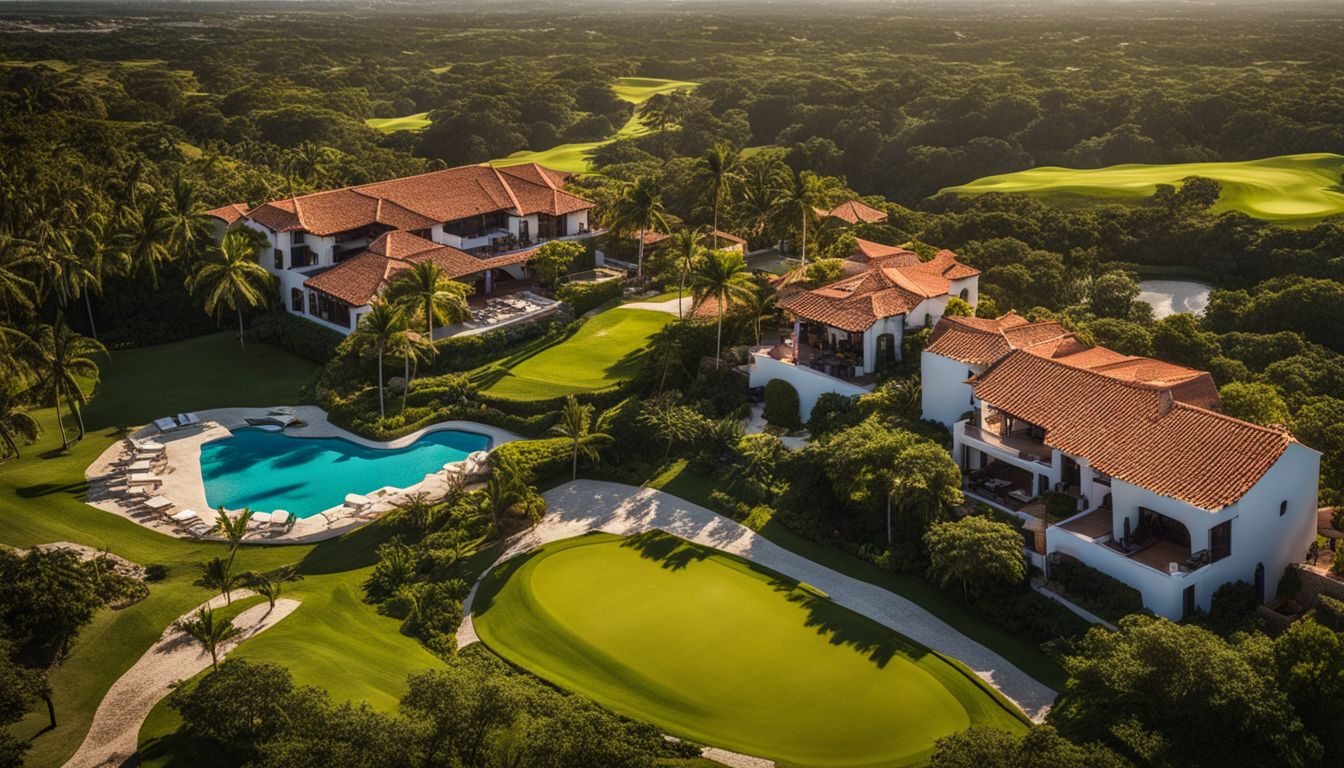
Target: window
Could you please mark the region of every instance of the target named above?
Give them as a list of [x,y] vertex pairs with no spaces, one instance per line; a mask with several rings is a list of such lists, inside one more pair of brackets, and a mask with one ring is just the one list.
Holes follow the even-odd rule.
[[308,314],[315,316],[318,315],[318,301],[316,292],[309,292],[308,297]]
[[274,268],[278,270],[284,269],[284,252],[278,248],[273,250],[274,262]]
[[1210,562],[1215,562],[1229,556],[1231,547],[1231,521],[1227,521],[1211,528],[1209,534]]
[[296,245],[304,243],[306,233],[302,231],[293,231],[291,234],[291,244]]
[[296,245],[291,250],[291,267],[306,267],[315,265],[317,262],[317,254],[305,245]]
[[969,301],[969,288],[963,288],[960,292],[959,297],[964,301]]
[[1286,514],[1288,504],[1287,499],[1281,502],[1279,510],[1279,516],[1281,517]]
[[291,307],[294,312],[302,313],[304,304],[303,293],[299,288],[291,288]]

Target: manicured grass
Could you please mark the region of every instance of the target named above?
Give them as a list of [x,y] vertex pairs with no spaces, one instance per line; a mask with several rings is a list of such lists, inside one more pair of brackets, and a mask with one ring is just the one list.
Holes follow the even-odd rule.
[[630,538],[599,534],[552,543],[500,566],[485,578],[474,606],[476,629],[488,647],[538,675],[682,737],[797,765],[822,766],[920,765],[927,761],[936,739],[975,725],[1022,732],[1026,726],[1011,708],[966,669],[788,579],[736,557],[658,532]]
[[[100,548],[143,564],[160,563],[168,566],[168,578],[150,586],[150,597],[124,610],[101,610],[75,641],[70,656],[50,674],[60,726],[45,732],[46,712],[41,707],[11,729],[16,736],[32,740],[28,766],[60,766],[80,744],[101,697],[174,620],[211,596],[211,591],[194,585],[202,561],[227,552],[226,545],[175,539],[84,504],[84,468],[118,436],[111,424],[133,425],[169,413],[232,405],[264,405],[296,402],[298,385],[307,379],[314,366],[278,350],[255,344],[244,354],[226,332],[153,348],[116,352],[102,365],[103,381],[85,417],[91,429],[85,439],[62,454],[52,408],[34,411],[45,431],[37,444],[23,447],[23,458],[0,463],[0,543],[21,547],[57,541],[73,541]],[[399,633],[397,623],[361,601],[360,585],[370,572],[384,530],[376,525],[323,544],[298,546],[246,546],[238,552],[238,569],[267,570],[297,562],[305,579],[287,586],[287,595],[303,600],[303,606],[280,625],[245,643],[237,653],[285,663],[300,682],[321,685],[339,698],[363,699],[383,709],[393,710],[409,673],[438,663],[415,640]]]
[[[1056,690],[1063,690],[1067,677],[1060,665],[1036,646],[988,622],[976,614],[965,604],[918,577],[883,570],[838,548],[806,539],[774,520],[765,521],[747,520],[742,522],[773,543],[843,574],[881,587],[912,601],[960,632],[994,651],[1037,680]],[[715,486],[712,480],[689,469],[685,459],[671,462],[645,484],[713,510],[709,497]]]
[[[492,162],[498,166],[508,166],[534,162],[557,170],[581,173],[592,171],[590,153],[597,148],[618,139],[639,137],[648,134],[651,130],[636,111],[619,130],[609,138],[598,141],[562,144],[545,150],[521,151]],[[652,78],[623,77],[617,79],[613,85],[613,90],[618,97],[639,107],[656,94],[697,88],[700,83]]]
[[608,389],[637,373],[639,356],[651,336],[674,317],[664,312],[615,308],[592,317],[570,338],[559,344],[546,347],[536,354],[520,361],[484,390],[488,395],[517,399],[549,399],[570,394]]
[[384,133],[392,133],[398,131],[418,131],[422,130],[430,125],[429,111],[399,117],[383,118],[369,118],[365,120],[367,126]]
[[1184,177],[1199,176],[1218,180],[1224,189],[1214,211],[1236,210],[1254,218],[1271,221],[1307,223],[1344,212],[1344,188],[1339,180],[1344,169],[1344,155],[1325,153],[1278,156],[1254,161],[1147,165],[1129,164],[1097,169],[1071,169],[1055,167],[1042,167],[1014,173],[986,177],[942,191],[964,194],[995,192],[1026,193],[1060,205],[1084,205],[1102,202],[1132,202],[1151,195],[1158,184],[1179,185]]

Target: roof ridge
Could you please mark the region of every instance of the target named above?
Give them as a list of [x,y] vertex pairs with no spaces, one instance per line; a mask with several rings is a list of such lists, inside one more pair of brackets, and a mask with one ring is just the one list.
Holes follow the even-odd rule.
[[490,167],[499,183],[500,183],[513,206],[514,209],[522,213],[522,207],[507,180],[504,178],[505,174],[501,173],[500,169],[492,165]]

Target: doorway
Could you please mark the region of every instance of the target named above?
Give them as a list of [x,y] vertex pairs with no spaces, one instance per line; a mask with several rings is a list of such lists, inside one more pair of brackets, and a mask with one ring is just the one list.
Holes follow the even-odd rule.
[[1258,563],[1254,572],[1254,584],[1258,601],[1261,605],[1266,602],[1265,593],[1265,569],[1263,563]]

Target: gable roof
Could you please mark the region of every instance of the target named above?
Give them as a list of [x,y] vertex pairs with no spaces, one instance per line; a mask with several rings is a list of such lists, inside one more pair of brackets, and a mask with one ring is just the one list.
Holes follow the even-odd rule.
[[276,232],[301,229],[322,236],[360,228],[377,223],[393,229],[426,229],[441,223],[499,211],[515,211],[520,215],[539,213],[557,216],[594,207],[592,203],[561,189],[565,175],[534,163],[500,169],[487,165],[471,165],[267,202],[248,212],[247,217]]
[[248,209],[245,204],[236,203],[205,211],[204,215],[209,216],[223,220],[227,225],[231,226],[241,219],[245,217]]
[[1097,470],[1164,496],[1179,499],[1202,509],[1217,510],[1236,502],[1267,472],[1294,440],[1287,432],[1251,424],[1175,398],[1172,390],[1159,385],[1119,378],[1023,350],[1014,350],[971,383],[977,399],[1045,429],[1045,444],[1072,455],[1086,458]]
[[[443,271],[446,278],[455,279],[478,273],[498,264],[489,263],[497,259],[486,260],[478,258],[454,248],[436,243],[404,231],[386,232],[370,243],[366,251],[354,257],[341,262],[305,280],[304,285],[340,299],[354,306],[363,306],[372,302],[398,272],[422,261],[434,261]],[[533,251],[526,251],[523,260]]]
[[890,263],[886,266],[907,266],[920,261],[918,254],[902,247],[883,244],[855,237],[856,249],[848,258],[855,261],[866,262],[881,259],[898,261],[902,263]]
[[842,203],[829,210],[816,209],[819,216],[826,218],[836,218],[849,224],[868,223],[875,223],[884,221],[888,218],[887,213],[866,204],[858,200],[850,200]]
[[907,313],[916,308],[922,300],[948,294],[952,278],[947,275],[972,276],[979,272],[957,262],[951,251],[941,251],[933,260],[905,266],[888,267],[876,265],[864,272],[812,290],[798,292],[780,299],[779,306],[802,318],[852,332],[863,332],[879,319]]
[[977,365],[990,365],[1007,355],[1011,351],[1073,336],[1057,322],[1030,323],[1012,311],[996,319],[968,317],[945,316],[940,319],[932,331],[926,351],[966,363]]

